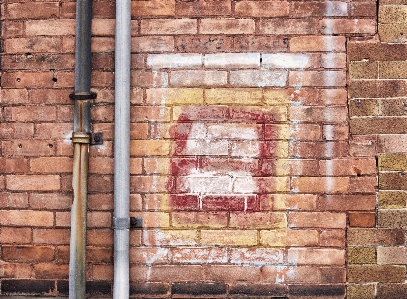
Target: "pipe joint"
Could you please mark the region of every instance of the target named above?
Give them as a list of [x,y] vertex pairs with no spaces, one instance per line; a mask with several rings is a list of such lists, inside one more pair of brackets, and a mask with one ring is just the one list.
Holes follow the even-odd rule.
[[82,132],[73,132],[72,137],[72,141],[75,145],[75,143],[86,144],[90,144],[91,142],[91,135],[90,133]]

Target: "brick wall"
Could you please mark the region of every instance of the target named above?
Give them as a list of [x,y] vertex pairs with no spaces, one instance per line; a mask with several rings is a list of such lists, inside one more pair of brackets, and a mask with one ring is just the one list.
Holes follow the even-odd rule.
[[376,156],[378,168],[378,191],[376,212],[363,216],[367,220],[358,228],[350,228],[348,232],[348,298],[399,298],[405,296],[407,290],[405,282],[406,272],[405,245],[406,225],[404,217],[406,204],[406,197],[404,181],[404,173],[407,166],[405,161],[406,157],[405,135],[406,93],[404,85],[407,77],[404,67],[407,56],[404,33],[405,28],[404,5],[397,1],[380,1],[378,16],[378,36],[366,41],[354,40],[348,44],[348,53],[350,86],[349,91],[350,130],[354,146],[359,149],[358,156]]
[[[131,191],[131,217],[143,217],[143,228],[130,231],[130,256],[131,296],[143,298],[175,298],[200,296],[206,298],[377,298],[391,298],[405,291],[405,193],[404,170],[407,166],[404,144],[405,76],[403,65],[405,58],[403,4],[381,2],[378,25],[375,1],[195,1],[132,1]],[[74,88],[75,1],[22,2],[5,0],[2,4],[2,64],[0,129],[1,155],[0,195],[1,295],[13,294],[66,296],[68,292],[69,228],[71,202],[73,105],[68,96]],[[98,94],[92,106],[92,123],[94,132],[103,132],[104,144],[91,147],[89,185],[87,266],[88,294],[111,297],[113,274],[112,256],[113,236],[111,228],[113,201],[113,115],[114,1],[95,0],[93,4],[92,70],[92,90]]]

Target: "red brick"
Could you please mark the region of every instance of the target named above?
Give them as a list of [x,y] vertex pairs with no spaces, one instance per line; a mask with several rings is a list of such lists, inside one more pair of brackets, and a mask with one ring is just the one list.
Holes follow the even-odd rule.
[[61,245],[65,245],[69,244],[70,240],[70,230],[68,229],[34,229],[33,232],[33,244]]
[[6,263],[0,267],[1,270],[3,274],[2,276],[7,278],[11,278],[15,279],[16,278],[20,278],[31,279],[33,274],[33,270],[31,265],[29,264],[15,263]]
[[248,17],[257,17],[255,18],[264,17],[288,17],[289,13],[289,2],[284,1],[278,2],[269,1],[255,2],[248,2],[237,2],[235,5],[235,13],[237,16]]
[[353,33],[370,34],[374,34],[376,31],[376,21],[372,19],[325,19],[320,21],[320,25],[322,29],[323,34],[336,34]]
[[218,1],[206,1],[201,0],[194,2],[176,2],[175,7],[177,17],[178,16],[207,16],[216,15],[227,16],[231,14],[231,5],[230,1],[226,0]]
[[346,2],[334,1],[336,2],[323,2],[312,1],[308,2],[292,2],[292,15],[295,17],[308,17],[315,16],[313,17],[328,16],[336,17],[345,16],[345,18],[348,14],[348,6]]
[[10,88],[16,87],[20,88],[29,87],[51,87],[55,84],[54,79],[54,72],[7,72],[2,75],[2,82],[3,87],[12,87]]
[[171,254],[173,263],[201,264],[216,263],[226,263],[228,260],[228,256],[226,248],[173,248]]
[[2,32],[2,36],[7,37],[12,37],[25,34],[24,33],[24,22],[22,21],[10,21],[4,20],[1,32]]
[[[149,265],[158,264],[165,264],[169,262],[170,258],[170,248],[142,248],[144,247],[136,248],[132,247],[130,250],[130,262],[133,264]],[[175,261],[176,258],[173,257]],[[181,250],[183,249],[178,249]]]
[[32,209],[56,210],[69,209],[72,204],[72,197],[70,194],[52,193],[31,193],[29,197],[29,204]]
[[372,212],[350,212],[349,215],[349,226],[354,227],[374,227],[376,223],[376,213]]
[[233,46],[233,41],[232,37],[228,36],[218,35],[191,35],[189,36],[177,36],[175,39],[175,48],[177,52],[185,52],[192,53],[190,52],[205,53],[211,53],[219,51],[230,51]]
[[313,210],[316,208],[316,203],[317,195],[291,194],[285,194],[275,195],[267,194],[260,196],[259,202],[260,200],[260,209],[263,210]]
[[180,34],[197,34],[197,21],[193,19],[145,19],[141,21],[141,25],[140,29],[142,34],[151,35],[164,35],[169,34],[167,35]]
[[256,264],[260,265],[263,264],[278,263],[282,263],[285,261],[286,253],[285,249],[279,248],[232,248],[230,251],[230,260],[232,264]]
[[253,34],[255,31],[255,24],[254,20],[250,19],[228,19],[202,19],[200,24],[200,28],[199,30],[201,34]]
[[42,37],[32,37],[22,38],[24,37],[19,38],[10,38],[5,40],[4,47],[5,53],[9,54],[14,53],[40,52],[55,53],[61,52],[62,48],[62,42],[60,38]]
[[272,36],[250,35],[243,35],[241,36],[237,36],[233,38],[234,42],[234,49],[238,51],[283,51],[287,50],[288,46],[288,39],[278,36]]
[[31,228],[23,228],[9,227],[5,227],[3,226],[0,230],[0,242],[3,244],[27,244],[32,242],[32,232]]
[[72,172],[72,160],[71,158],[63,157],[45,157],[41,158],[34,158],[30,160],[30,169],[32,172],[45,173],[55,173],[68,172]]
[[86,249],[87,262],[99,264],[100,263],[112,263],[113,261],[113,248],[107,247],[89,247],[89,245]]
[[175,212],[171,214],[172,218],[171,222],[173,227],[178,228],[202,228],[204,227],[209,228],[223,228],[227,227],[228,223],[228,215],[224,212],[193,212],[190,211],[186,212]]
[[299,106],[297,107],[291,107],[290,111],[291,117],[290,115],[291,120],[301,121],[308,122],[319,122],[340,123],[345,123],[348,117],[347,108],[339,106],[333,107],[325,107],[303,106]]
[[[109,18],[113,19],[115,16],[115,3],[110,1],[93,1],[92,4],[93,4],[92,9],[92,13],[95,18]],[[71,3],[69,2],[67,3],[62,3],[68,5]],[[72,11],[75,12],[75,10]]]
[[26,193],[1,193],[0,196],[0,207],[18,209],[18,208],[23,209],[28,207],[28,194]]
[[376,197],[373,195],[325,195],[320,197],[319,196],[317,203],[318,209],[323,210],[341,211],[346,210],[346,211],[353,210],[374,210],[376,205]]
[[320,232],[319,240],[319,244],[320,246],[329,247],[339,247],[344,248],[346,243],[346,239],[345,230],[341,229],[334,229],[332,230],[324,230]]
[[25,262],[48,262],[54,260],[54,251],[55,251],[54,247],[48,246],[23,246],[2,246],[2,256],[5,261],[11,261],[15,260]]
[[260,233],[260,244],[266,247],[275,247],[298,246],[316,246],[318,243],[318,230],[261,230]]
[[311,51],[311,52],[318,51],[316,52],[323,51],[327,52],[332,51],[337,51],[344,52],[345,48],[346,38],[342,36],[300,36],[296,37],[292,37],[290,40],[290,50],[294,52]]
[[297,248],[289,248],[288,251],[288,255],[287,257],[288,263],[298,265],[304,264],[307,265],[345,265],[345,251],[336,249],[319,249]]
[[33,268],[34,274],[36,278],[41,279],[68,279],[69,277],[69,266],[68,264],[60,265],[52,263],[42,263],[38,264],[35,264]]
[[43,226],[53,226],[53,212],[43,211],[17,210],[2,210],[0,213],[0,218],[3,226],[32,226],[36,227]]
[[158,0],[150,0],[148,1],[138,1],[132,2],[131,9],[131,13],[132,17],[149,16],[171,16],[175,14],[175,0],[164,0],[166,1]]
[[256,266],[246,265],[209,265],[205,266],[205,270],[206,278],[212,281],[216,281],[221,282],[221,281],[228,282],[243,281],[256,282],[260,281],[261,276],[260,267]]
[[290,86],[313,86],[340,87],[346,85],[346,73],[342,71],[329,71],[331,70],[325,71],[294,71],[290,72],[289,77],[289,82]]
[[6,6],[6,10],[8,15],[8,18],[13,19],[27,19],[25,18],[34,19],[42,19],[55,18],[59,17],[59,3],[55,2],[43,2],[45,3],[38,2],[30,3],[10,3]]
[[[97,246],[108,246],[112,247],[113,245],[113,230],[109,228],[104,228],[100,229],[88,229],[87,232],[87,245],[92,246],[90,245]],[[68,245],[69,243],[69,238],[68,240]]]
[[377,177],[375,176],[373,177],[352,177],[350,181],[350,186],[349,191],[353,193],[375,193],[377,190]]
[[325,158],[344,157],[348,156],[348,147],[346,142],[327,141],[329,142],[294,142],[290,144],[290,150],[292,154],[295,158]]
[[7,189],[10,190],[20,191],[25,190],[48,191],[55,190],[59,190],[61,186],[60,177],[56,175],[8,175],[6,178]]
[[318,23],[316,20],[308,19],[294,19],[282,18],[280,19],[270,19],[260,20],[258,24],[259,28],[259,33],[262,34],[287,35],[299,35],[316,34],[318,31]]
[[353,176],[357,175],[358,176],[370,174],[376,174],[376,163],[375,159],[335,159],[331,160],[323,160],[319,161],[320,169],[320,175],[344,176],[349,175]]
[[29,35],[58,35],[56,36],[65,35],[75,35],[75,20],[65,19],[50,19],[48,20],[39,20],[35,21],[31,20],[26,21],[26,34]]
[[290,212],[288,217],[289,227],[314,228],[314,227],[327,228],[346,228],[346,213],[315,212]]

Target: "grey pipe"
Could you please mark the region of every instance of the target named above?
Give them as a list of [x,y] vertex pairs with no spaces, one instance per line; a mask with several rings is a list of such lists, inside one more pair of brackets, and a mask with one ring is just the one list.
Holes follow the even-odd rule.
[[130,206],[129,202],[130,178],[130,75],[131,53],[131,0],[116,0],[116,26],[115,49],[115,128],[114,151],[114,216],[113,220],[114,234],[114,275],[113,298],[118,299],[122,299],[129,298],[129,235],[130,221],[129,214]]
[[73,177],[72,185],[74,198],[71,213],[70,261],[69,270],[69,299],[84,299],[86,294],[86,222],[87,208],[89,148],[91,132],[90,123],[90,102],[94,95],[90,93],[91,71],[91,38],[92,0],[77,0],[76,7],[76,36],[75,59],[75,92],[69,96],[75,101],[74,108],[74,130],[72,138],[74,146]]

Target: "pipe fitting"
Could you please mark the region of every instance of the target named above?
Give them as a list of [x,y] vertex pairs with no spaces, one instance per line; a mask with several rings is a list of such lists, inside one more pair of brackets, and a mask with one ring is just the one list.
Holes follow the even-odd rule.
[[90,144],[91,142],[91,135],[90,133],[82,132],[73,132],[72,137],[72,141],[75,145],[75,143],[86,144]]

